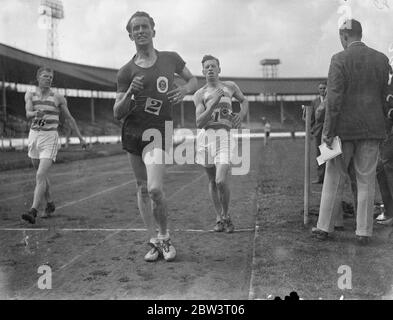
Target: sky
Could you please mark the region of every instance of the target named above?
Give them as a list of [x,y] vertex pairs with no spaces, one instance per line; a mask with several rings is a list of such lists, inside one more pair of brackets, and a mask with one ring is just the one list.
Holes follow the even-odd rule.
[[[180,0],[63,0],[65,19],[61,21],[58,28],[60,59],[71,62],[120,69],[135,53],[135,46],[128,37],[125,26],[130,16],[136,11],[147,11],[156,21],[156,36],[153,42],[157,50],[177,51],[185,61],[193,74],[201,75],[201,58],[206,54],[217,56],[221,62],[222,76],[231,77],[262,77],[262,69],[260,60],[268,58],[280,58],[279,77],[327,77],[331,56],[342,49],[338,35],[338,25],[348,14],[359,20],[363,26],[363,39],[366,44],[386,54],[389,58],[393,56],[393,0]],[[0,42],[27,51],[46,56],[46,30],[40,29],[38,21],[38,8],[41,0],[0,0]]]

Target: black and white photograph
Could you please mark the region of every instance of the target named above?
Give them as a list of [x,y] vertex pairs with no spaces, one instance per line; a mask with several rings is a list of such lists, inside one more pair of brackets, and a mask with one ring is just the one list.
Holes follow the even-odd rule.
[[[144,301],[139,310],[147,318],[169,316],[173,318],[248,316],[247,303],[268,300],[393,300],[393,0],[0,0],[0,300],[113,300]],[[165,301],[172,301],[171,307],[164,307]]]

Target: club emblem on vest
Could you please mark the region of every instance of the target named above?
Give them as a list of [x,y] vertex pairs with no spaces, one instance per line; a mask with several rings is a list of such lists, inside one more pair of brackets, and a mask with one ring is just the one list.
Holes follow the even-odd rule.
[[222,115],[226,116],[229,115],[229,109],[225,107],[221,109],[221,111]]
[[162,76],[157,79],[157,91],[160,93],[165,93],[167,92],[169,87],[168,81],[169,80],[165,77]]

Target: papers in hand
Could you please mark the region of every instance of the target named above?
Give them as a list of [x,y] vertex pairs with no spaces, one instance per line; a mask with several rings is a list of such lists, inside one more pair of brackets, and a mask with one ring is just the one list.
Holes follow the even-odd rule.
[[329,149],[325,143],[319,146],[320,151],[321,155],[317,158],[318,165],[321,165],[327,161],[336,157],[341,154],[342,154],[342,149],[341,142],[340,138],[337,136],[333,138],[333,142],[331,146],[332,149]]

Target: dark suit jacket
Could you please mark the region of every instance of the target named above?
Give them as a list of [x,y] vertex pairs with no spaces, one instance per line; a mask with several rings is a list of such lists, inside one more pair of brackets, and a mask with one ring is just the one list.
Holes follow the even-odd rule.
[[321,135],[324,123],[325,112],[321,113],[317,115],[316,112],[318,108],[323,102],[322,103],[319,95],[314,101],[313,99],[311,106],[312,106],[311,115],[311,134],[315,136],[316,137]]
[[387,92],[389,73],[389,60],[384,54],[368,47],[363,42],[355,42],[345,50],[335,54],[332,58],[329,71],[328,82],[327,104],[324,127],[324,135],[331,137],[338,135],[343,140],[372,139],[385,139],[385,127],[384,125],[386,116],[385,103]]

